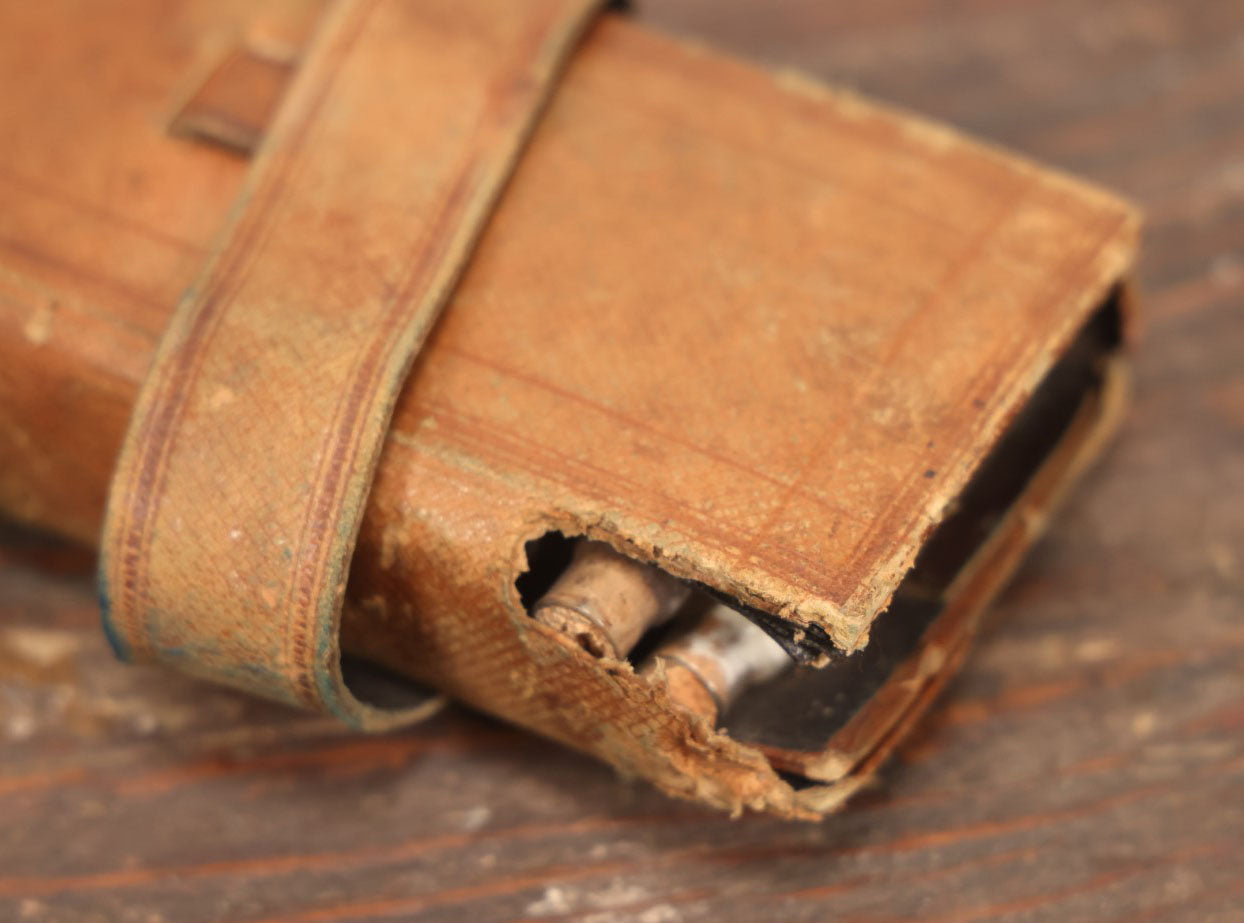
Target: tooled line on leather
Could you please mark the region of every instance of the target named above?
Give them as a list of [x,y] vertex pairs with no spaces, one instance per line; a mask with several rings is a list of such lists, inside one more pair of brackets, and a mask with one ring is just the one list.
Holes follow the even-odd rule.
[[[738,534],[719,527],[692,506],[666,494],[659,494],[640,482],[583,460],[524,440],[509,431],[489,425],[489,421],[463,412],[446,404],[420,403],[420,407],[441,418],[456,417],[449,432],[437,434],[447,444],[457,443],[461,450],[478,453],[498,460],[505,466],[518,466],[528,473],[560,486],[580,491],[593,500],[607,502],[619,499],[621,506],[635,507],[636,496],[643,493],[660,498],[661,504],[651,509],[663,515],[671,508],[680,512],[695,525],[696,536],[716,537],[725,548],[738,540]],[[813,593],[821,593],[825,590],[795,575],[780,577],[786,584]],[[575,467],[595,472],[606,477],[593,479],[588,476],[579,476],[571,479],[551,476],[550,471],[570,472]],[[781,548],[773,557],[815,563],[814,558]],[[537,455],[522,452],[518,446],[543,450],[544,455],[558,461],[557,465],[541,465]],[[622,487],[629,485],[635,490],[611,494],[601,488],[610,484]],[[490,471],[497,472],[499,468],[490,465]]]
[[137,220],[130,216],[112,211],[97,204],[65,192],[41,181],[29,178],[0,167],[0,180],[33,197],[37,197],[94,217],[154,242],[195,255],[202,255],[207,249],[194,241],[183,238]]
[[[559,387],[553,383],[503,365],[493,360],[467,351],[451,343],[437,345],[439,351],[456,355],[467,361],[475,363],[499,374],[550,392],[560,398],[583,405],[634,429],[649,432],[663,440],[686,449],[727,467],[733,468],[757,480],[767,482],[778,487],[790,486],[784,481],[756,470],[727,456],[698,445],[692,441],[667,432],[591,399],[575,391]],[[814,498],[820,505],[829,506],[825,501]]]
[[167,309],[166,303],[139,289],[132,287],[125,281],[73,264],[21,241],[0,238],[0,249],[5,250],[27,262],[51,268],[72,280],[85,282],[105,291],[114,298],[147,306],[156,310]]
[[[960,280],[968,268],[977,262],[981,251],[1002,225],[1015,214],[1016,207],[1033,191],[1037,181],[1030,175],[1025,175],[1025,182],[1018,185],[980,232],[973,237],[965,254],[947,269],[918,309],[908,318],[899,335],[892,340],[880,366],[888,367],[910,331],[910,321],[933,305],[945,299],[945,291]],[[878,523],[889,518],[896,507],[910,495],[912,484],[922,485],[923,475],[912,470],[899,489],[892,492],[886,506],[872,517],[850,552],[850,560],[857,559],[861,548],[878,530]],[[988,372],[987,366],[982,365],[969,382],[967,390]],[[870,376],[869,385],[875,376]]]
[[[433,323],[425,298],[455,241],[454,231],[467,206],[476,201],[473,189],[479,185],[481,163],[488,163],[487,153],[496,148],[494,134],[511,135],[515,115],[529,114],[524,127],[529,131],[540,96],[546,94],[549,82],[536,80],[537,96],[533,99],[530,87],[513,77],[530,71],[532,63],[543,64],[544,56],[532,53],[547,44],[564,15],[559,6],[548,22],[536,25],[518,46],[514,64],[500,70],[502,87],[491,89],[467,147],[469,155],[455,171],[456,177],[437,206],[435,216],[412,245],[411,267],[398,290],[391,298],[364,358],[351,369],[345,408],[334,411],[332,450],[322,456],[328,460],[328,473],[315,479],[316,488],[297,546],[296,576],[286,595],[286,605],[292,597],[304,617],[313,608],[331,551],[340,549],[339,542],[318,542],[311,560],[303,562],[306,532],[314,526],[319,535],[336,535],[346,507],[337,502],[351,479],[340,477],[342,471],[354,472],[361,444],[360,432],[369,422],[368,414],[358,414],[359,407],[371,407],[396,354],[405,353],[407,367],[414,356],[413,343],[405,343],[393,333],[419,320],[425,329]],[[316,702],[307,636],[314,621],[302,618],[286,619],[284,644],[297,669],[292,677],[298,694],[307,702]],[[372,440],[368,466],[373,469],[378,458],[379,440]],[[482,221],[459,246],[465,246],[481,232]],[[446,280],[441,302],[450,297],[453,276]],[[356,525],[362,514],[361,507],[351,512]],[[410,330],[408,335],[418,337],[418,330]],[[391,412],[396,394],[386,408]],[[505,158],[512,169],[514,157]],[[517,113],[505,111],[518,106]]]
[[[1071,266],[1056,274],[1046,274],[1039,292],[1044,292],[1053,287],[1053,280],[1060,280],[1062,284],[1057,286],[1055,300],[1061,300],[1075,285],[1101,254],[1106,243],[1117,234],[1121,227],[1129,221],[1128,214],[1116,215],[1112,220],[1100,222],[1105,228],[1094,246],[1088,249],[1087,255],[1080,258]],[[996,391],[1007,394],[1036,351],[1034,346],[1022,354],[1023,359],[1007,364],[1011,375],[1004,375]],[[979,422],[985,415],[981,414],[965,418],[957,434],[967,429],[973,421]],[[1071,328],[1065,332],[1061,345],[1064,349],[1078,328],[1074,325],[1067,325]],[[913,484],[919,484],[919,478],[913,475],[902,489],[902,493],[910,493]],[[983,368],[969,384],[969,388],[986,375],[989,371]],[[896,500],[887,506],[882,516],[889,516],[893,506],[898,504]],[[1062,351],[1055,348],[1052,352],[1057,353]]]
[[[984,232],[975,237],[966,257],[953,264],[947,276],[951,278],[961,274],[974,260],[974,256],[1003,222],[1012,215],[1015,207],[1031,190],[1036,182],[1026,176],[1028,182],[1012,187],[1012,195],[987,225]],[[768,545],[764,557],[784,559],[788,565],[815,564],[817,560],[809,556],[799,554],[778,546]],[[771,528],[785,506],[799,488],[803,479],[801,474],[791,484],[773,480],[780,486],[786,488],[787,493],[766,524],[759,531],[763,533]],[[865,523],[862,517],[847,515],[843,518],[859,521],[865,526],[864,538],[854,546],[851,552],[852,560],[858,555],[860,546],[877,531],[876,525],[880,517],[872,515]],[[909,478],[886,506],[882,516],[888,515],[898,501],[909,495],[911,484],[920,482],[915,477]],[[491,369],[505,373],[510,371],[486,360],[460,350],[450,349],[467,359],[485,364]],[[753,533],[744,548],[745,556],[755,554],[755,548],[763,543],[763,537]],[[812,592],[824,592],[824,587],[818,587],[805,580],[785,577],[793,585],[800,585]],[[924,305],[917,313],[936,301],[936,291],[940,291],[943,286],[939,285],[933,296],[926,299]],[[892,340],[890,354],[896,351],[903,338],[899,336]],[[813,452],[809,463],[804,468],[804,473],[816,461],[817,453]],[[832,434],[833,426],[827,426],[821,444]],[[807,495],[807,499],[829,506],[814,495]],[[533,383],[550,387],[545,383],[531,378]],[[730,541],[737,541],[739,536],[732,533]],[[917,212],[923,220],[932,216]],[[874,365],[874,373],[878,365],[884,367],[885,361]],[[517,379],[528,380],[511,372]],[[841,514],[841,510],[828,507]],[[597,406],[590,402],[584,401],[591,406]],[[887,204],[896,204],[887,199]]]
[[[1096,259],[1106,241],[1115,235],[1127,217],[1123,216],[1111,222],[1095,246],[1090,249],[1087,256],[1077,260],[1074,266],[1054,274],[1046,274],[1039,292],[1047,291],[1051,286],[1051,279],[1060,279],[1063,284],[1058,287],[1060,294],[1071,290],[1080,273]],[[870,528],[853,549],[853,554],[858,552],[860,546],[882,527],[878,524],[891,515],[894,507],[898,506],[912,492],[912,486],[920,484],[920,478],[913,473],[879,515],[873,519]],[[1010,374],[1004,374],[994,390],[999,393],[1009,393],[1013,384],[1028,367],[1036,351],[1034,346],[1022,353],[1020,358],[1007,364]],[[951,441],[960,442],[959,436],[986,416],[982,413],[963,418],[961,425],[955,431]],[[973,392],[976,385],[990,373],[990,368],[983,366],[968,383],[968,393]],[[1027,337],[1029,344],[1037,342]],[[956,462],[952,461],[948,465],[953,467]]]
[[[485,359],[455,348],[450,347],[449,351],[454,352],[465,359],[483,364],[491,369],[533,384],[556,390],[546,383],[521,375]],[[996,215],[995,220],[988,225],[987,234],[994,230],[1013,213],[1015,203],[1021,200],[1028,190],[1024,184],[1016,185],[1012,184],[1011,188],[1014,198]],[[766,557],[775,557],[785,559],[788,564],[799,564],[808,565],[817,563],[812,557],[774,546],[766,551]],[[473,419],[482,432],[489,433],[488,427],[481,425],[482,421],[463,414],[459,411],[446,407],[438,407],[433,409],[450,413],[462,419]],[[824,587],[816,587],[807,581],[788,577],[787,580],[794,585],[800,585],[811,592],[823,591]],[[595,404],[569,392],[563,392],[567,395],[581,401],[589,406],[609,412],[607,408],[600,408]],[[908,480],[901,490],[905,496],[915,479]],[[826,506],[816,495],[809,495],[808,499]],[[969,259],[957,264],[960,271],[971,261]],[[780,481],[772,480],[779,486],[789,488],[793,486]],[[674,505],[687,512],[693,512],[688,507],[675,503]],[[847,518],[859,521],[864,525],[861,517],[848,515]],[[731,542],[737,541],[740,536],[731,533],[730,538]],[[859,543],[852,551],[853,557],[858,553]],[[869,517],[869,522],[875,524],[878,517]],[[922,218],[933,217],[922,213],[917,213]],[[566,461],[573,461],[565,456],[556,456]],[[865,534],[870,535],[877,530],[871,528]],[[895,503],[887,504],[886,511],[890,510]],[[492,430],[490,435],[499,435],[498,431]],[[477,440],[486,445],[489,440]],[[697,447],[688,445],[692,450]],[[626,418],[622,417],[623,421],[627,422]]]
[[[138,518],[141,525],[136,531],[127,519],[123,526],[129,534],[126,548],[142,550],[141,541],[149,535],[149,524],[156,516],[165,481],[163,468],[159,465],[167,456],[174,438],[166,430],[175,430],[176,422],[185,403],[184,396],[187,382],[193,382],[201,363],[201,354],[206,352],[205,344],[211,337],[229,301],[227,296],[217,299],[205,298],[186,341],[197,346],[197,353],[186,348],[179,357],[182,361],[170,371],[166,371],[161,392],[156,399],[158,405],[171,403],[175,406],[165,408],[158,418],[147,417],[139,436],[140,444],[146,446],[142,475],[139,480],[139,485],[149,488],[156,477],[160,478],[154,490],[143,491],[142,498],[131,504],[128,510],[131,514],[130,519]],[[336,49],[338,59],[331,68],[325,65],[326,77],[313,107],[309,108],[306,117],[300,124],[296,135],[291,130],[291,141],[285,154],[287,159],[294,161],[293,153],[297,151],[305,137],[309,121],[322,104],[340,62],[361,30],[364,22],[374,8],[374,4],[358,15],[353,33],[341,40]],[[235,239],[254,236],[256,227],[260,225],[271,207],[267,200],[277,200],[284,187],[284,175],[278,171],[277,181],[263,191],[266,195],[262,203],[251,207],[258,213],[256,218],[235,235]],[[122,609],[126,616],[127,634],[133,639],[136,620],[133,613],[134,578],[128,575],[122,583],[124,596]],[[240,259],[238,252],[242,247],[238,244],[238,248],[230,247],[224,269],[217,272],[217,277],[213,282],[213,288],[220,290]],[[148,434],[156,423],[162,424],[157,434],[164,439],[158,444],[157,449],[164,449],[153,458],[149,440],[155,441],[155,437]],[[333,453],[338,462],[333,468],[334,473],[339,472],[341,467],[339,460],[347,442],[339,437],[337,441],[337,450]],[[349,392],[358,393],[361,379],[359,373],[367,373],[366,364],[360,364],[353,372],[357,384]],[[301,674],[297,680],[297,691],[314,698],[307,690],[307,677]],[[140,562],[135,560],[132,553],[123,558],[123,566],[127,565],[131,571],[136,571]],[[179,401],[169,401],[162,396],[176,384],[181,385],[174,393],[183,399]],[[295,646],[300,652],[305,650],[305,638],[295,640]],[[326,549],[319,557],[322,561],[333,544],[329,542],[318,545]],[[298,599],[305,604],[308,597],[308,589],[304,587]],[[148,495],[153,497],[152,509],[148,511],[145,499]],[[322,570],[322,566],[315,566],[311,572],[313,578]],[[234,292],[241,280],[239,276],[235,281],[229,295]],[[543,27],[536,34],[541,38],[549,31]],[[245,256],[254,257],[253,248],[246,248]],[[218,322],[204,331],[209,319],[213,319]],[[474,170],[476,157],[467,164],[468,169]],[[319,482],[325,456],[321,456],[322,460],[317,476]],[[374,345],[367,358],[372,359],[377,351]],[[386,323],[384,331],[392,330],[394,323]],[[330,502],[336,493],[330,492],[325,502]],[[340,410],[335,410],[334,419],[340,419]],[[186,368],[192,359],[196,360],[190,370]],[[304,536],[311,516],[304,523]],[[452,197],[461,192],[461,188],[455,188]],[[297,626],[305,630],[305,623]],[[376,366],[372,371],[377,372],[380,367]],[[352,402],[351,407],[356,406],[357,402]],[[299,659],[305,661],[305,655]],[[338,408],[342,405],[339,399]]]
[[[148,456],[152,455],[149,440],[157,441],[156,458],[143,460],[144,470],[138,485],[148,487],[140,495],[154,498],[150,512],[143,510],[138,535],[134,535],[127,516],[122,527],[130,533],[126,546],[132,551],[125,560],[132,572],[122,586],[127,638],[133,644],[140,639],[148,650],[150,626],[144,616],[144,633],[135,632],[139,618],[134,613],[135,582],[147,572],[138,572],[138,563],[146,563],[146,550],[142,546],[149,533],[149,522],[155,519],[164,490],[165,479],[162,463],[170,452],[176,435],[175,425],[185,404],[186,389],[197,379],[204,353],[228,302],[243,277],[235,269],[239,263],[251,264],[261,247],[248,244],[231,245],[221,256],[223,267],[214,271],[208,291],[221,290],[233,275],[233,288],[223,297],[204,294],[185,344],[197,344],[198,353],[183,347],[181,366],[163,370],[157,395],[151,400],[155,407],[164,407],[158,438],[149,434],[157,420],[148,412],[136,440]],[[256,204],[248,208],[249,221],[245,220],[231,239],[248,241],[266,228],[272,206],[280,197],[298,162],[296,154],[302,146],[342,61],[361,28],[361,20],[354,32],[344,35],[336,49],[338,61],[328,57],[322,71],[325,78],[299,124],[290,130],[290,140],[281,157],[290,163],[286,170],[268,170],[276,178],[260,188]],[[143,578],[141,597],[146,599],[148,582]],[[171,388],[175,399],[171,401],[165,396]],[[213,308],[218,312],[215,318],[210,317]]]
[[[584,396],[453,346],[453,344],[438,344],[439,352],[457,355],[464,360],[480,365],[491,371],[582,405],[637,430],[646,431],[722,466],[733,468],[755,479],[780,488],[790,487],[788,483],[750,468],[746,465],[705,449],[688,440],[670,436],[659,429],[632,418]],[[651,489],[637,481],[626,479],[615,471],[602,469],[582,460],[559,453],[549,447],[535,444],[507,430],[489,427],[482,418],[474,417],[448,405],[436,405],[424,403],[425,407],[434,412],[452,415],[472,422],[482,431],[511,437],[524,446],[543,450],[547,454],[564,462],[577,464],[581,467],[596,470],[612,482],[627,483],[651,493]],[[691,506],[668,494],[658,494],[666,506],[680,510],[692,520],[699,520],[699,531],[716,536],[728,545],[738,541],[739,533],[712,527],[712,520],[706,518]],[[809,502],[839,517],[862,522],[862,517],[847,513],[818,496],[808,495]],[[812,564],[817,560],[812,557],[780,549],[778,557],[786,556]],[[548,477],[547,470],[535,471]],[[803,588],[814,591],[810,585]]]
[[[352,32],[344,32],[321,66],[322,83],[301,117],[288,131],[288,140],[277,161],[275,151],[267,166],[267,182],[261,186],[240,225],[225,246],[205,293],[196,296],[199,305],[181,348],[169,361],[160,363],[156,390],[133,441],[140,456],[127,466],[132,473],[127,477],[127,502],[121,506],[123,519],[116,529],[121,537],[121,560],[113,564],[118,580],[109,581],[121,590],[120,606],[112,609],[120,614],[128,643],[149,653],[151,627],[146,613],[138,614],[136,599],[147,599],[149,581],[146,567],[151,527],[158,513],[166,482],[166,462],[174,441],[178,423],[210,342],[243,276],[238,266],[251,264],[260,248],[250,242],[268,229],[273,208],[283,195],[308,135],[349,50],[361,32],[362,24],[377,3],[373,2],[357,14],[358,20]],[[231,280],[233,286],[222,292]],[[284,161],[285,169],[276,168]]]
[[[945,296],[945,290],[974,263],[985,245],[1003,221],[1012,215],[1015,205],[1027,194],[1034,181],[1026,175],[1025,182],[1018,184],[1003,206],[971,240],[966,250],[944,273],[930,293],[905,321],[901,329],[887,344],[887,348],[879,360],[871,364],[861,383],[858,393],[863,393],[888,369],[891,359],[905,340],[913,319],[940,302]],[[745,549],[749,554],[765,542],[768,533],[777,523],[791,501],[802,487],[808,473],[817,464],[830,440],[839,435],[837,423],[848,413],[844,402],[839,407],[833,420],[827,422],[800,471],[760,528],[750,536]],[[859,546],[858,542],[849,559],[854,562]],[[864,535],[871,534],[872,529],[865,523]]]
[[[286,662],[296,667],[291,680],[302,701],[316,700],[308,669],[308,612],[314,612],[325,564],[339,544],[333,540],[316,542],[309,560],[305,554],[309,535],[334,536],[345,507],[337,502],[349,479],[340,477],[343,470],[354,472],[361,443],[360,432],[369,420],[358,408],[372,406],[382,373],[386,371],[396,348],[410,349],[404,344],[397,344],[386,352],[382,347],[393,338],[393,333],[425,313],[419,311],[413,319],[406,309],[415,280],[426,273],[432,253],[441,251],[426,244],[444,239],[443,227],[456,217],[460,202],[466,195],[479,158],[476,153],[437,209],[437,216],[415,248],[417,264],[384,314],[364,358],[352,368],[328,429],[333,435],[312,483],[316,486],[298,539],[294,572],[296,576],[288,588],[281,611],[290,612],[289,601],[293,600],[300,617],[286,620],[283,640]],[[355,510],[352,517],[359,519],[362,510]]]
[[[1056,299],[1060,299],[1075,287],[1100,255],[1105,245],[1129,219],[1126,213],[1100,224],[1105,226],[1104,232],[1099,235],[1097,243],[1069,267],[1058,273],[1047,275],[1039,292],[1053,289],[1057,292]],[[871,524],[852,551],[853,558],[857,555],[863,544],[879,531],[890,526],[894,509],[914,492],[913,487],[919,486],[922,478],[914,472]],[[1036,351],[1036,346],[1032,346],[1022,354],[1022,358],[1009,364],[1010,375],[1004,375],[997,389],[998,393],[1008,393],[1024,369],[1028,368]],[[974,423],[979,426],[984,414],[965,417],[960,426],[954,430],[953,441],[962,443],[961,437]],[[987,370],[983,368],[972,381],[974,382],[987,375]],[[1072,326],[1070,335],[1074,335],[1075,325]],[[1055,287],[1054,280],[1062,283]],[[951,467],[957,462],[949,461]]]
[[[835,186],[840,192],[863,199],[869,207],[880,205],[935,226],[940,231],[955,234],[963,233],[961,227],[941,214],[916,208],[900,195],[887,195],[884,190],[871,190],[841,182],[841,178],[800,159],[795,152],[774,146],[769,136],[758,142],[737,134],[723,132],[714,135],[714,140],[737,151],[761,158],[799,176]],[[638,96],[634,93],[611,92],[612,88],[596,84],[592,89],[594,96],[607,103],[625,104],[630,112],[663,126],[673,123],[681,126],[686,122],[665,105],[665,100]],[[891,147],[885,153],[889,155],[906,155],[907,160],[916,160],[928,167],[937,168],[936,162],[918,158],[897,147]],[[824,122],[825,106],[820,106],[815,115],[815,122]],[[856,132],[869,123],[850,122],[850,131]],[[720,123],[723,129],[731,127],[728,123]]]
[[[664,515],[671,508],[679,511],[695,525],[695,537],[716,537],[725,548],[738,540],[738,534],[719,527],[693,507],[669,495],[655,493],[649,486],[611,470],[601,468],[583,460],[525,440],[510,431],[492,425],[483,418],[468,414],[447,404],[420,402],[417,407],[442,419],[454,418],[449,429],[437,434],[445,446],[457,445],[458,450],[474,454],[473,460],[483,461],[485,457],[496,459],[502,467],[489,463],[489,471],[495,475],[505,467],[517,467],[543,480],[581,492],[596,501],[626,500],[621,505],[634,507],[636,496],[646,493],[662,502],[653,510]],[[824,596],[824,587],[813,583],[797,573],[780,576],[780,580],[791,587]],[[815,558],[787,549],[777,549],[767,556],[788,562],[816,563]],[[541,464],[538,455],[521,451],[522,447],[541,449],[546,457],[557,460],[558,464]],[[576,467],[607,476],[603,480],[585,475],[569,478],[568,473]],[[635,490],[613,494],[602,489],[606,482],[623,487],[630,485]],[[399,433],[390,437],[403,445],[415,446],[414,440]],[[567,477],[551,477],[550,471],[562,471]],[[860,517],[844,516],[854,521]]]

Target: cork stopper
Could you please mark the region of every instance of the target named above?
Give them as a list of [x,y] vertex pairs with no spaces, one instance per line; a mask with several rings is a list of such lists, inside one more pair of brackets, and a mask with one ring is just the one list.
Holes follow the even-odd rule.
[[546,594],[534,605],[532,614],[537,620],[569,637],[594,656],[618,659],[624,658],[648,629],[671,618],[690,594],[687,587],[652,566],[629,559],[601,542],[582,540],[576,544],[571,563]]

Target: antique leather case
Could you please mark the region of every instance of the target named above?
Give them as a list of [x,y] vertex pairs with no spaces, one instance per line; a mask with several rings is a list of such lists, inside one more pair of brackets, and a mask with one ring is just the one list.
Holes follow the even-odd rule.
[[[983,610],[1120,416],[1131,302],[1124,281],[1134,253],[1137,216],[1102,191],[858,97],[660,36],[615,14],[603,14],[572,50],[497,193],[401,390],[364,506],[339,625],[344,668],[332,647],[314,668],[334,672],[367,709],[345,717],[374,728],[427,712],[430,688],[608,760],[623,771],[719,808],[815,817],[836,807],[865,781],[962,660]],[[266,137],[290,90],[326,53],[302,50],[327,16],[318,3],[231,4],[134,0],[113,9],[63,0],[6,9],[0,43],[6,125],[17,140],[0,153],[0,502],[12,516],[94,543],[134,400],[178,300],[211,277],[213,254],[242,252],[248,168],[284,183],[283,136]],[[566,565],[575,538],[593,539],[735,607],[779,639],[802,664],[747,692],[712,723],[678,708],[661,682],[634,669],[664,636],[655,628],[628,658],[597,657],[529,614]],[[288,664],[222,638],[212,646],[169,613],[147,655],[263,692]],[[232,535],[261,535],[266,523],[219,513],[231,496],[264,491],[264,467],[244,456],[220,467],[221,490],[185,500],[204,522],[187,524],[227,575]],[[308,363],[304,376],[255,386],[294,417],[324,369]],[[322,214],[299,230],[322,245],[333,225]],[[412,54],[431,27],[412,13]]]

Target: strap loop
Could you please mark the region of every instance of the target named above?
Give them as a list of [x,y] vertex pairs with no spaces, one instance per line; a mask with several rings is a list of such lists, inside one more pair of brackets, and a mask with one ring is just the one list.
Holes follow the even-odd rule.
[[221,244],[169,323],[137,403],[112,485],[101,548],[100,591],[109,638],[123,659],[164,662],[274,699],[328,711],[359,727],[375,729],[418,718],[427,708],[381,709],[359,701],[343,683],[338,631],[349,564],[370,484],[398,391],[437,314],[447,300],[567,54],[595,11],[592,0],[340,0],[314,42],[262,147]]

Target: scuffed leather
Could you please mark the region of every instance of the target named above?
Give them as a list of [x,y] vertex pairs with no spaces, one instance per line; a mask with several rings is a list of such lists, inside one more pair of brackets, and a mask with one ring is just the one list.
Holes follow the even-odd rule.
[[230,226],[168,326],[137,402],[113,480],[101,543],[100,594],[109,637],[125,659],[163,662],[271,698],[331,712],[359,727],[381,727],[414,716],[371,707],[354,697],[342,680],[337,634],[348,568],[366,495],[397,395],[413,358],[450,292],[566,55],[594,8],[592,0],[545,0],[515,4],[501,0],[342,0],[328,15],[253,165]]
[[[1128,207],[1092,188],[854,97],[671,41],[610,16],[596,27],[573,59],[400,396],[362,521],[342,627],[342,645],[508,719],[593,753],[664,788],[731,811],[745,807],[807,817],[831,809],[866,780],[960,660],[982,607],[1029,543],[1058,493],[1093,453],[1118,411],[1094,413],[1045,478],[987,552],[961,592],[961,616],[936,639],[942,654],[916,662],[880,695],[869,728],[831,750],[852,754],[837,783],[793,791],[758,750],[685,717],[625,663],[595,660],[533,622],[521,608],[513,582],[525,567],[524,543],[550,529],[591,536],[800,625],[820,627],[844,652],[862,645],[922,542],[1028,393],[1133,258],[1137,220]],[[198,51],[187,39],[246,15],[187,0],[172,11],[132,0],[131,18],[180,17],[180,37],[112,26],[131,58],[114,66],[143,76],[122,106],[101,88],[76,83],[70,50],[38,87],[80,114],[72,129],[41,122],[34,87],[10,80],[18,112],[33,125],[28,148],[7,154],[2,221],[27,247],[0,260],[9,299],[0,303],[5,469],[1,502],[30,520],[89,537],[135,389],[179,290],[192,279],[243,175],[241,160],[159,134],[160,93]],[[119,210],[98,178],[110,166],[143,179]],[[96,165],[57,171],[56,149],[94,150]],[[5,16],[68,18],[69,0]],[[288,415],[300,406],[278,382],[267,398]],[[230,492],[259,490],[253,479],[222,469]]]

